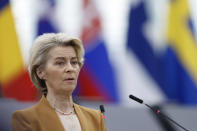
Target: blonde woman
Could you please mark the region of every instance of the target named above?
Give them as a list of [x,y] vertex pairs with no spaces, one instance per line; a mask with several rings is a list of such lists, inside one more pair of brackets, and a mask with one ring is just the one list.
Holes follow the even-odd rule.
[[76,86],[78,77],[80,70],[83,65],[84,55],[84,49],[82,44],[80,40],[76,38],[67,35],[63,33],[48,33],[40,36],[36,39],[31,50],[30,55],[29,68],[29,72],[31,79],[34,84],[43,94],[39,102],[32,107],[22,110],[15,111],[13,114],[11,123],[14,131],[79,131],[106,131],[106,129],[102,113],[99,111],[87,108],[73,103],[72,97],[72,93]]

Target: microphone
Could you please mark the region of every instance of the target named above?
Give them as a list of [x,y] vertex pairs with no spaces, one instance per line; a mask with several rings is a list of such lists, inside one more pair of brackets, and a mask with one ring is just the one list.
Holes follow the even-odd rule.
[[100,106],[100,110],[103,115],[104,119],[107,117],[103,114],[105,113],[104,105],[100,105],[99,108]]
[[139,102],[141,105],[143,102],[144,101],[130,94],[129,97],[130,98],[134,100],[135,101]]
[[100,105],[100,110],[103,114],[105,111],[104,106],[102,105]]
[[134,96],[130,94],[129,97],[131,99],[141,104],[143,104],[149,108],[155,113],[158,115],[159,115],[164,118],[170,121],[174,124],[181,128],[182,129],[186,131],[190,131],[189,130],[182,126],[172,119],[166,115],[163,114],[163,112],[162,114],[160,110],[156,109],[155,109],[149,105],[143,102],[143,100]]

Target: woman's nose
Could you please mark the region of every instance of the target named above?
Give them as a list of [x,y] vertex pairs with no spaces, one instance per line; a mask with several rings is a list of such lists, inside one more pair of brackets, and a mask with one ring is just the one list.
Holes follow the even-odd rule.
[[65,69],[66,72],[70,72],[74,70],[73,65],[72,67],[71,63],[67,63],[69,64],[66,64]]

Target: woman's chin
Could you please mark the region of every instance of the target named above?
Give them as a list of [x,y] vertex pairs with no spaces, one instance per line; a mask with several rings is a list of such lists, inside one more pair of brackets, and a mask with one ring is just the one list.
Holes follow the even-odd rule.
[[71,94],[69,93],[73,94],[72,93],[76,87],[77,86],[69,86],[61,88],[60,92],[68,94],[67,93]]

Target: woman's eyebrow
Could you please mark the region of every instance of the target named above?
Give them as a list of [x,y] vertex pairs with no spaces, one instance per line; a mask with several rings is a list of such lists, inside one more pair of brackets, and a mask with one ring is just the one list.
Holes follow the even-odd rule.
[[77,59],[77,57],[73,57],[70,59]]
[[59,59],[64,60],[67,58],[63,57],[56,57],[55,60]]
[[[55,60],[61,59],[62,60],[66,60],[68,58],[62,57],[56,57]],[[71,57],[72,61],[74,59],[77,59],[77,57]]]

